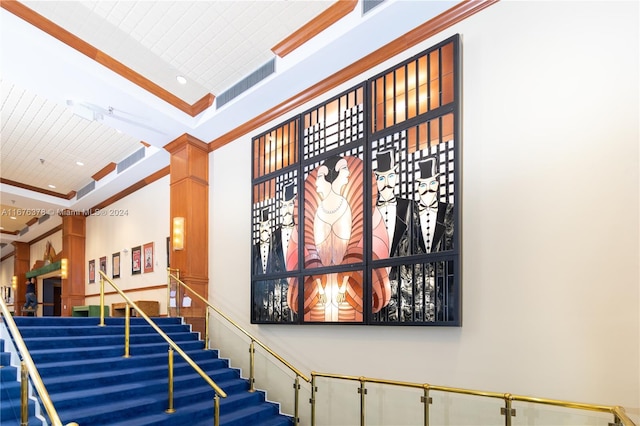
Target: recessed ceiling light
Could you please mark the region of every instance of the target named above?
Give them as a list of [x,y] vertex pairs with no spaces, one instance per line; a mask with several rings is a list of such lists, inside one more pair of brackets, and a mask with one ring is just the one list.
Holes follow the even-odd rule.
[[179,74],[176,78],[178,82],[178,83],[183,85],[187,83],[187,81],[185,77],[180,75]]
[[52,184],[49,184],[48,187],[54,189],[56,188],[56,186]]
[[16,220],[16,217],[15,216],[11,216],[10,219],[15,220]]
[[83,162],[79,161],[78,161],[75,163],[79,166],[83,166],[84,164]]

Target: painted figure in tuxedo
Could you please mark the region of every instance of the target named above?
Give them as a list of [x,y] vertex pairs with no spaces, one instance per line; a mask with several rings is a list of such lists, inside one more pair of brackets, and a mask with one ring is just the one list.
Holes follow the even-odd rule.
[[[417,179],[418,205],[421,232],[419,242],[421,250],[425,253],[432,253],[453,249],[454,219],[453,205],[440,200],[440,174],[438,170],[436,157],[433,157],[419,163],[420,175]],[[422,277],[424,291],[426,315],[430,321],[441,320],[449,320],[444,316],[443,309],[445,296],[448,292],[448,284],[444,282],[445,273],[442,269],[444,264],[440,262],[426,264]],[[453,312],[454,308],[448,300],[449,309]]]
[[[286,279],[267,279],[255,281],[253,292],[253,321],[264,322],[279,322],[289,319],[289,312],[286,308],[286,302],[283,298],[286,293]],[[261,209],[259,229],[259,239],[253,249],[253,255],[254,275],[264,275],[285,270],[284,263],[284,257],[279,253],[274,244],[274,237],[269,216],[269,208]]]
[[[374,172],[378,194],[376,206],[384,222],[390,244],[388,257],[400,257],[421,253],[418,244],[420,230],[416,204],[414,200],[397,196],[396,191],[399,181],[398,168],[393,150],[378,152],[377,157],[377,166]],[[413,284],[413,274],[404,265],[389,267],[389,276],[392,296],[388,306],[378,314],[374,316],[375,320],[387,322],[406,321],[422,321],[422,318],[416,318],[415,304],[419,302]]]
[[295,183],[290,183],[284,186],[281,199],[279,212],[280,216],[280,224],[276,229],[274,233],[273,249],[279,259],[278,266],[281,266],[283,272],[285,269],[285,260],[288,248],[292,235],[297,229],[295,226],[295,195],[294,191]]
[[[327,159],[310,173],[305,182],[305,201],[304,264],[307,269],[363,262],[364,222],[363,163],[358,157],[333,156]],[[363,289],[364,279],[361,270],[313,275],[305,278],[304,287],[304,321],[321,322],[361,322],[363,318]],[[389,282],[385,271],[377,271],[372,280],[372,310],[378,312],[389,300]],[[384,253],[374,253],[374,258],[387,256],[388,245],[386,233],[383,227],[378,227],[374,231],[376,242],[373,247],[384,250]],[[291,281],[289,288],[288,302],[292,309],[297,312],[297,303],[299,287],[297,282]],[[288,250],[288,254],[297,249],[298,242],[294,235]],[[298,266],[294,263],[290,269]],[[378,217],[378,224],[382,222]]]
[[437,162],[435,158],[430,158],[425,161],[419,163],[420,171],[420,176],[417,180],[418,182],[418,196],[419,196],[418,207],[421,233],[420,231],[419,246],[424,253],[430,253],[453,249],[453,231],[454,227],[453,218],[453,205],[440,201],[440,183],[439,179],[440,175],[437,171]]

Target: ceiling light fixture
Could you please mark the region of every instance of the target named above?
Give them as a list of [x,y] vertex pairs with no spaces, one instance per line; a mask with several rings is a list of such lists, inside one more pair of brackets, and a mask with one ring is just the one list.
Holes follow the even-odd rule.
[[54,189],[57,187],[55,185],[51,184],[49,184],[48,187],[52,189]]
[[181,75],[178,75],[176,78],[179,84],[184,85],[188,82],[187,81],[185,77]]
[[84,163],[80,161],[78,161],[75,163],[79,166],[84,166]]

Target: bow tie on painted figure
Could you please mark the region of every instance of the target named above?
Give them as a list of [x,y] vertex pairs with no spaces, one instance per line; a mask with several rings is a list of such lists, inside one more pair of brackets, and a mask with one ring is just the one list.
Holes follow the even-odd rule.
[[378,206],[396,205],[397,204],[397,200],[396,197],[391,198],[393,199],[387,200],[383,200],[379,198],[376,204]]
[[418,208],[420,213],[428,209],[431,210],[437,210],[438,206],[438,204],[439,203],[435,202],[428,206],[420,202]]

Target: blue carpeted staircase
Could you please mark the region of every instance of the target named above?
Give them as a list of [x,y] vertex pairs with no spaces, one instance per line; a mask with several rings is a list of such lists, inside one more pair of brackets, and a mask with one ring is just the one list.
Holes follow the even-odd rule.
[[[169,345],[141,318],[131,318],[130,357],[124,359],[124,318],[105,318],[105,326],[98,326],[100,318],[54,317],[15,317],[16,323],[63,423],[76,422],[81,426],[118,425],[136,426],[151,425],[192,426],[213,424],[214,402],[214,391],[178,354],[174,353],[174,413],[168,414],[164,411],[168,406],[168,382],[167,363]],[[262,391],[249,392],[248,380],[240,377],[239,370],[229,367],[227,360],[219,358],[216,350],[204,350],[204,342],[177,318],[153,318],[159,327],[185,351],[229,396],[220,400],[220,425],[225,426],[245,426],[249,425],[276,426],[293,424],[292,418],[279,413],[279,405],[266,401]],[[2,399],[3,411],[5,405],[4,392],[8,387],[3,374]],[[0,423],[5,426],[5,417]]]
[[[20,383],[17,379],[20,374],[19,368],[10,365],[11,354],[5,351],[5,341],[0,338],[0,425],[5,426],[20,426],[20,420],[21,411],[20,400]],[[28,412],[31,419],[30,425],[36,425],[35,412],[35,402],[29,399]]]

